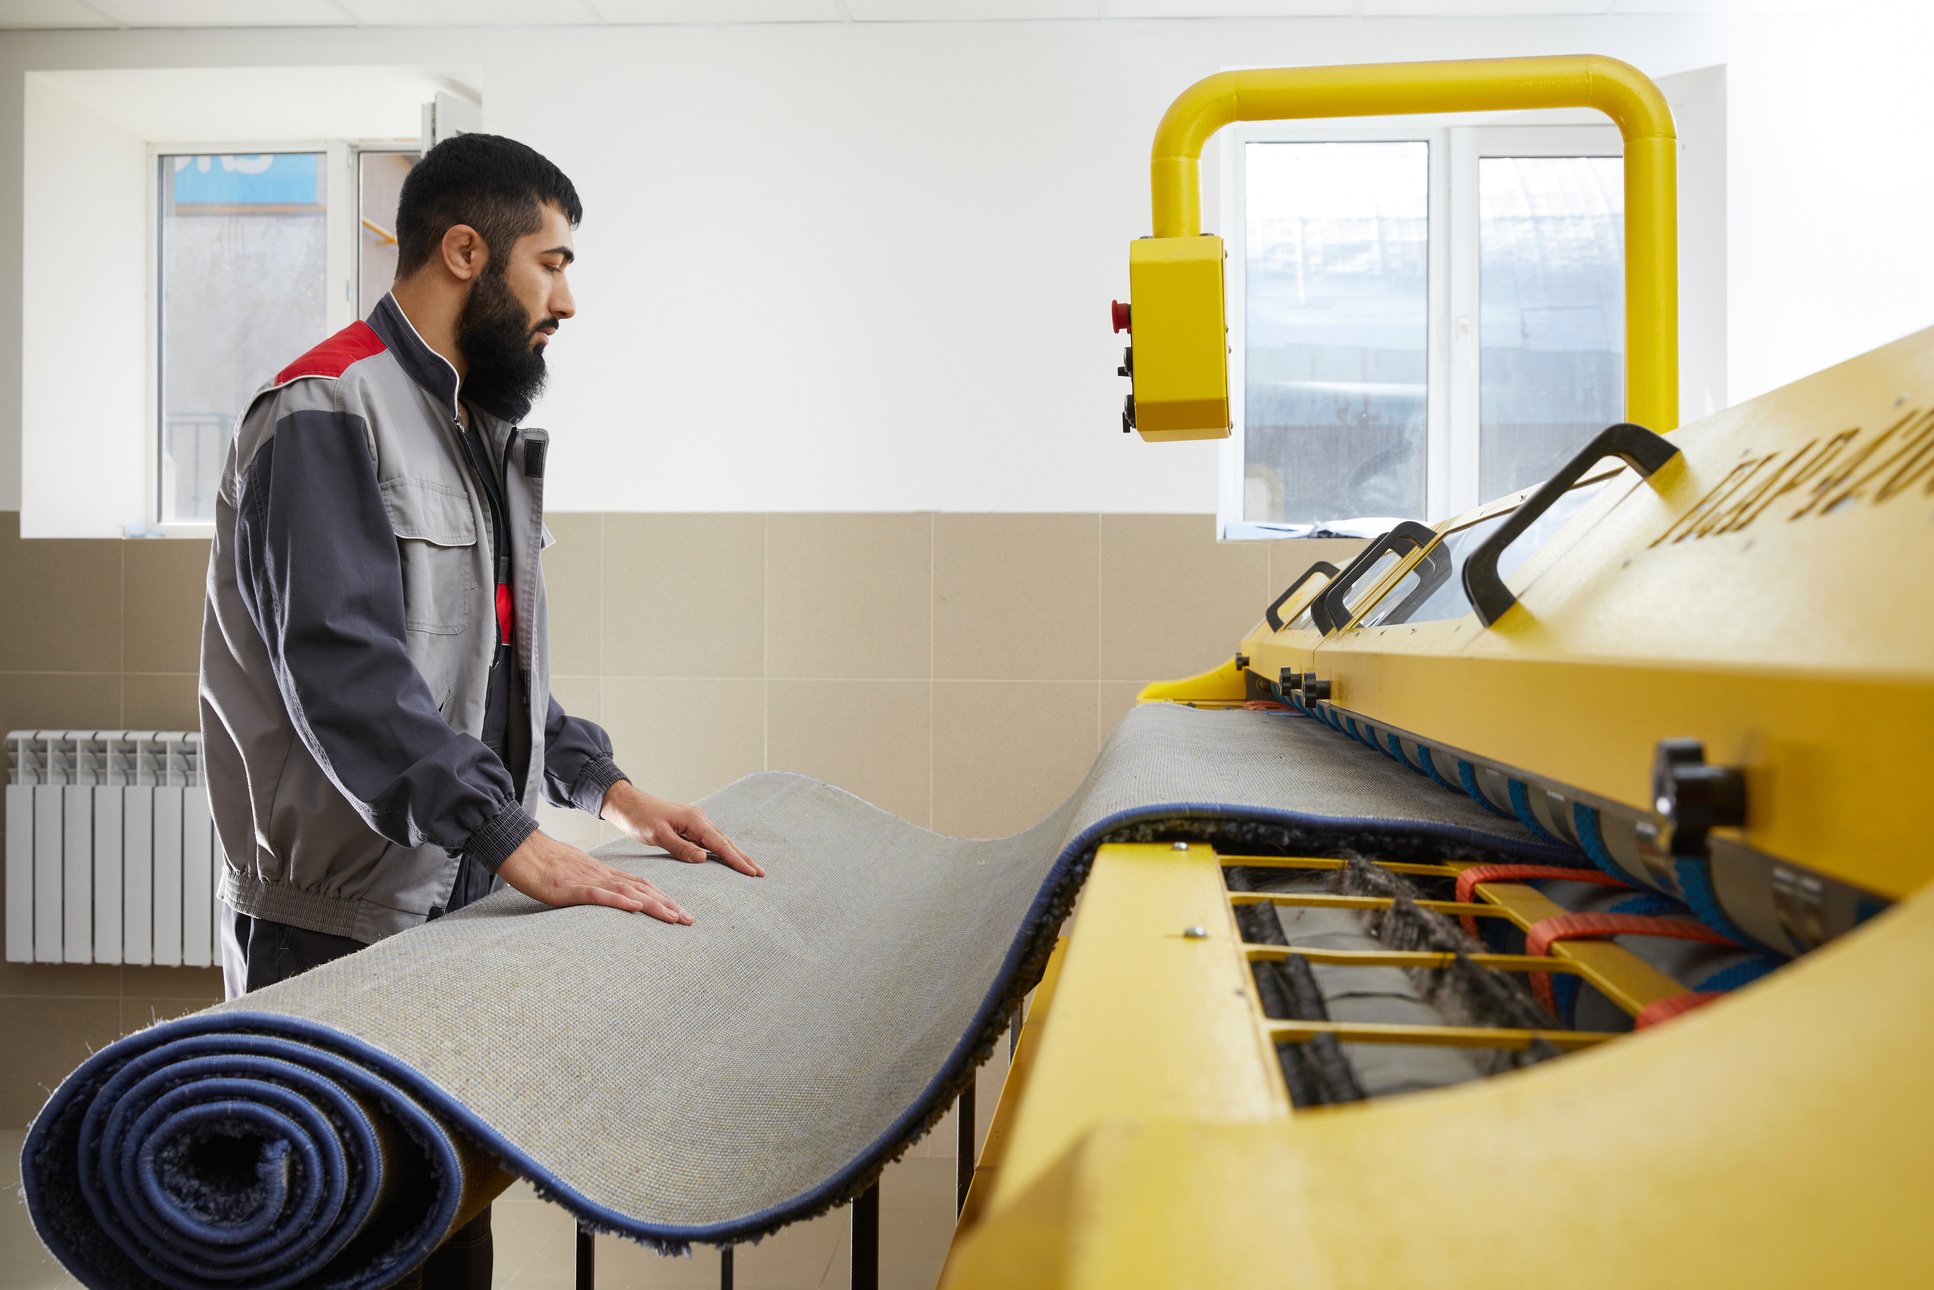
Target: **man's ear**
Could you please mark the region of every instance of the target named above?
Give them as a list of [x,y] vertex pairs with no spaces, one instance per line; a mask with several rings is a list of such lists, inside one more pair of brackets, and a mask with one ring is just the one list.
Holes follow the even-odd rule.
[[441,258],[447,270],[460,281],[469,281],[481,273],[488,261],[489,253],[487,243],[474,228],[466,224],[455,224],[445,231],[440,246]]

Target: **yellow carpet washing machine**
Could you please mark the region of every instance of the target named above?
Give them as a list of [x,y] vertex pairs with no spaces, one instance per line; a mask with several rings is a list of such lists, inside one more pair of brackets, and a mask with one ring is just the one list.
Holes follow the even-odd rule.
[[1622,62],[1586,56],[1229,73],[1190,87],[1164,117],[1153,148],[1154,234],[1131,245],[1125,426],[1154,441],[1229,433],[1222,243],[1199,229],[1199,152],[1214,130],[1238,120],[1579,106],[1601,109],[1625,135],[1628,411],[1547,482],[1437,525],[1398,524],[1342,569],[1319,563],[1294,580],[1218,668],[1144,691],[1143,702],[1260,706],[1371,749],[1577,853],[1572,866],[1477,864],[1426,854],[1230,854],[1185,841],[1106,846],[1030,1009],[948,1258],[946,1290],[1088,1287],[1907,1286],[1934,1284],[1919,1225],[1934,1198],[1934,903],[1924,807],[1934,752],[1934,330],[1919,333],[1685,428],[1676,427],[1675,143],[1669,110],[1652,82]]

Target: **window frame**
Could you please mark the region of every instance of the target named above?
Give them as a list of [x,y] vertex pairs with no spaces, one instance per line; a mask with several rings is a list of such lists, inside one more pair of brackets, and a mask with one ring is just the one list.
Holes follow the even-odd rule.
[[[1492,499],[1479,495],[1481,374],[1479,162],[1486,157],[1623,157],[1622,138],[1613,125],[1524,125],[1453,127],[1450,132],[1452,171],[1452,238],[1451,307],[1458,351],[1453,356],[1453,364],[1468,369],[1470,376],[1460,383],[1452,376],[1451,511],[1433,517],[1433,521],[1464,513]],[[1620,336],[1623,350],[1624,301],[1621,295]],[[1621,273],[1624,261],[1623,225],[1621,221]],[[1618,418],[1625,415],[1622,397]]]
[[1229,331],[1229,386],[1232,432],[1218,447],[1218,533],[1223,540],[1276,539],[1295,535],[1288,527],[1244,519],[1247,219],[1244,157],[1249,144],[1344,142],[1422,142],[1428,146],[1425,450],[1425,521],[1432,524],[1471,511],[1488,500],[1479,496],[1479,164],[1486,157],[1623,156],[1622,140],[1615,126],[1575,117],[1547,122],[1428,117],[1373,124],[1266,122],[1229,127],[1219,157],[1221,223],[1231,271],[1225,274],[1225,308]]
[[277,141],[272,142],[228,141],[218,143],[197,141],[154,143],[147,145],[145,317],[145,409],[143,434],[145,533],[165,537],[212,538],[214,521],[163,521],[161,494],[162,410],[160,349],[164,340],[159,163],[164,157],[210,155],[325,154],[324,217],[325,330],[319,341],[355,321],[356,241],[356,155],[360,145],[345,140]]
[[[362,182],[361,159],[366,154],[409,154],[421,158],[425,148],[421,140],[361,140],[348,143],[347,170],[354,200],[355,212],[348,232],[350,251],[347,298],[353,317],[341,325],[364,316],[356,297],[362,274]],[[396,229],[388,230],[394,236]]]

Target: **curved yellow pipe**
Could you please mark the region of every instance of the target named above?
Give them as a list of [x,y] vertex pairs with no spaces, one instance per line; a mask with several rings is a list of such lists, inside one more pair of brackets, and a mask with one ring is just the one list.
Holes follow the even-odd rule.
[[1662,432],[1678,425],[1676,215],[1676,135],[1669,107],[1654,82],[1626,62],[1595,55],[1559,56],[1220,72],[1189,87],[1172,103],[1157,129],[1151,156],[1153,232],[1156,238],[1196,236],[1200,233],[1200,153],[1208,138],[1225,125],[1240,121],[1584,107],[1601,111],[1617,125],[1624,139],[1627,418]]

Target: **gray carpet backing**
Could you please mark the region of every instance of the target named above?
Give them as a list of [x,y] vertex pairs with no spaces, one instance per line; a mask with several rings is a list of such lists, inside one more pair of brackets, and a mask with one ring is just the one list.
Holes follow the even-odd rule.
[[[617,844],[598,854],[648,876],[695,916],[689,928],[596,907],[549,909],[509,891],[283,984],[122,1040],[85,1064],[59,1088],[29,1134],[22,1171],[35,1223],[52,1251],[89,1284],[275,1284],[383,1285],[419,1261],[444,1233],[518,1173],[595,1226],[662,1246],[748,1241],[849,1199],[944,1111],[1037,973],[1099,842],[1112,838],[1203,837],[1234,843],[1441,856],[1573,859],[1381,755],[1290,714],[1152,706],[1134,710],[1115,731],[1085,783],[1045,821],[1011,839],[967,840],[939,836],[879,811],[837,788],[789,773],[755,774],[704,800],[707,813],[769,871],[762,881]],[[308,1099],[316,1115],[268,1114],[206,1111],[255,1098],[238,1080]],[[342,1092],[318,1093],[286,1069],[306,1064]],[[270,1241],[306,1205],[303,1234]],[[334,1138],[315,1155],[302,1133]]]

